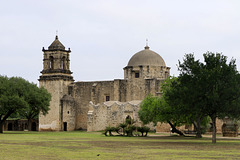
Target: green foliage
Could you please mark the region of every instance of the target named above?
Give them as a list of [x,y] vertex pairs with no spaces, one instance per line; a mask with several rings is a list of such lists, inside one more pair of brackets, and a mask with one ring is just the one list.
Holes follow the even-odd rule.
[[[137,127],[134,125],[134,121],[130,119],[126,119],[125,123],[120,123],[118,127],[113,127],[109,126],[105,128],[104,135],[106,136],[110,135],[108,136],[113,136],[112,132],[116,132],[120,135],[125,136],[125,135],[129,137],[130,137],[134,136],[133,132],[136,131],[141,132],[143,137],[144,136],[148,136],[147,135],[147,134],[150,130],[150,128],[145,126],[143,127]],[[121,130],[123,134],[120,133],[120,129]],[[145,132],[147,133],[144,135],[143,134]]]
[[[150,128],[145,126],[141,127],[137,127],[137,131],[141,133],[143,137],[144,136],[148,136],[147,135],[150,130]],[[143,134],[146,133],[145,135]]]
[[6,119],[13,114],[16,116],[29,119],[34,118],[38,115],[40,111],[44,114],[46,114],[49,109],[48,107],[51,96],[44,88],[40,88],[40,89],[34,84],[27,81],[22,78],[18,77],[13,77],[9,78],[5,76],[0,76],[0,133],[2,133],[2,126]]
[[179,109],[174,106],[175,105],[166,100],[169,100],[166,94],[168,92],[173,92],[174,88],[172,87],[172,83],[174,83],[178,84],[178,82],[177,78],[173,77],[169,77],[169,78],[165,80],[162,84],[161,88],[163,92],[162,96],[160,97],[156,97],[149,95],[143,100],[140,106],[140,109],[138,113],[141,121],[145,124],[152,122],[155,124],[158,122],[167,123],[171,126],[172,130],[172,132],[175,132],[181,135],[183,135],[184,134],[175,127],[178,126],[185,124],[189,124],[190,122],[189,117],[187,116],[183,116],[179,113]]
[[108,126],[108,128],[107,126],[104,133],[106,137],[108,132],[109,134],[109,136],[113,136],[112,132],[116,130],[116,129],[117,128],[113,127]]
[[35,84],[31,84],[30,86],[29,84],[29,91],[27,95],[26,96],[26,100],[29,105],[21,112],[18,113],[23,117],[27,118],[28,119],[32,119],[37,118],[40,112],[44,115],[46,115],[49,109],[49,108],[51,97],[50,93],[48,93],[46,89],[42,88],[44,87],[38,88]]
[[240,76],[236,68],[235,61],[233,58],[227,65],[227,57],[218,53],[214,53],[208,52],[203,55],[204,59],[204,63],[200,62],[201,61],[195,59],[193,54],[188,54],[184,56],[183,63],[179,62],[179,68],[180,74],[178,78],[179,82],[178,84],[173,84],[174,89],[172,93],[170,91],[168,96],[170,101],[172,99],[177,99],[178,104],[180,104],[175,106],[180,108],[181,113],[185,113],[194,117],[200,122],[204,117],[208,116],[211,118],[213,126],[213,143],[216,143],[216,118],[223,118],[226,116],[239,119],[240,117]]

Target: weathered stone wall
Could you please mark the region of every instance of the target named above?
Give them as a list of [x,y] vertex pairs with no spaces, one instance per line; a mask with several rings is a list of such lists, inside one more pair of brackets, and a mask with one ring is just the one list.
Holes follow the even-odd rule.
[[57,131],[61,130],[60,112],[61,106],[60,101],[63,96],[64,95],[68,93],[67,86],[73,81],[55,80],[41,80],[40,83],[40,87],[42,87],[42,86],[47,89],[50,94],[51,94],[52,98],[50,102],[50,110],[49,110],[47,115],[42,115],[40,112],[39,119],[39,131]]
[[69,90],[72,92],[70,94],[74,97],[75,101],[76,111],[77,109],[76,118],[76,129],[87,129],[87,115],[89,108],[89,102],[91,101],[95,104],[105,102],[106,100],[106,96],[109,96],[110,100],[113,100],[114,98],[114,81],[98,81],[94,82],[76,82],[72,87],[71,85]]
[[139,78],[144,79],[150,79],[154,78],[165,79],[170,75],[170,68],[165,66],[160,66],[162,67],[156,66],[137,66],[131,67],[133,66],[128,66],[124,68],[124,79],[130,80],[128,79],[134,79],[135,77],[135,73],[139,73]]
[[[60,119],[62,126],[61,125],[61,130],[64,130],[65,128],[65,131],[71,131],[75,130],[76,123],[75,125],[76,117],[76,108],[74,104],[74,100],[72,96],[68,95],[65,95],[61,100],[61,115]],[[66,123],[66,126],[63,125]]]
[[88,115],[87,130],[90,131],[98,131],[103,130],[108,126],[115,127],[119,125],[120,123],[124,123],[126,119],[127,116],[129,116],[135,121],[135,125],[137,126],[141,126],[142,124],[138,117],[139,103],[140,105],[141,101],[121,102],[117,101],[110,101],[106,102],[95,105],[91,102],[90,101]]
[[54,50],[44,50],[44,55],[43,66],[43,70],[69,70],[70,64],[70,59],[69,55],[70,51]]
[[126,88],[126,101],[139,100],[143,100],[146,96],[150,94],[154,96],[160,96],[161,94],[161,88],[160,83],[164,80],[159,80],[155,78],[156,79],[135,79],[137,78],[130,80],[127,81]]

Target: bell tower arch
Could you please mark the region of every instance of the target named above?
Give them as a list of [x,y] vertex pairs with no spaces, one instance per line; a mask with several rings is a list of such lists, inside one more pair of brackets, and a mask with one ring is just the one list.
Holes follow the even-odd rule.
[[64,95],[68,94],[68,85],[75,81],[74,80],[72,76],[72,72],[70,70],[70,52],[71,52],[70,48],[67,50],[65,50],[65,47],[59,40],[57,35],[55,39],[52,43],[48,48],[49,49],[42,49],[43,53],[43,69],[41,72],[42,75],[40,76],[39,81],[40,87],[42,86],[48,90],[52,97],[50,104],[50,110],[49,110],[47,115],[43,116],[45,115],[40,114],[39,117],[39,131],[49,130],[52,131],[59,131],[64,129],[61,120],[62,120],[61,116],[62,108],[61,103],[61,99]]

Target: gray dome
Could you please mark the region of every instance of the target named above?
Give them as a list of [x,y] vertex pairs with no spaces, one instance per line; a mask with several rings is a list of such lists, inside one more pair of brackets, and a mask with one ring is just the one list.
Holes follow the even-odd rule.
[[138,52],[132,56],[128,63],[128,66],[142,66],[140,65],[145,66],[166,66],[166,65],[163,59],[160,55],[155,52],[151,50],[150,50],[148,46],[146,46],[145,49],[139,52]]

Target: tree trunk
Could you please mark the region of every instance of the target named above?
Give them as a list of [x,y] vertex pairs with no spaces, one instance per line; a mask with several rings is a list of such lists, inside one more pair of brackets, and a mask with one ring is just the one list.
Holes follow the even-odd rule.
[[171,131],[172,133],[176,133],[180,135],[181,136],[185,136],[180,130],[176,129],[176,128],[169,120],[168,122],[172,129]]
[[3,133],[3,125],[4,123],[1,119],[0,121],[0,133]]
[[197,121],[196,130],[196,138],[202,138],[201,127],[201,118],[199,117],[197,117]]
[[[0,116],[0,133],[3,133],[3,126],[5,122],[5,121],[13,112],[13,110],[10,110],[10,112],[9,110],[5,116],[1,115]],[[3,117],[3,118],[2,119],[2,117]]]
[[212,123],[213,127],[212,125],[213,128],[212,135],[212,143],[216,143],[216,116],[211,116]]

